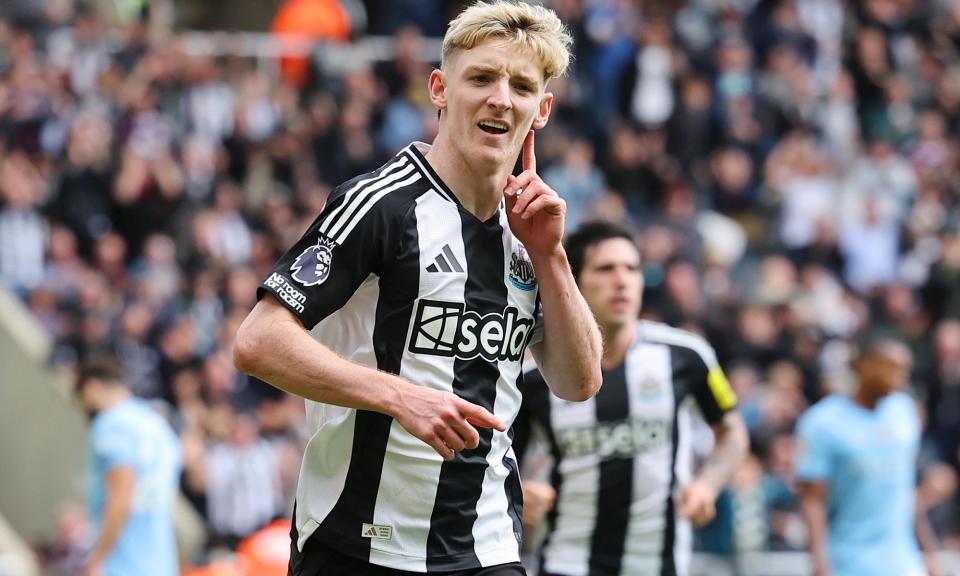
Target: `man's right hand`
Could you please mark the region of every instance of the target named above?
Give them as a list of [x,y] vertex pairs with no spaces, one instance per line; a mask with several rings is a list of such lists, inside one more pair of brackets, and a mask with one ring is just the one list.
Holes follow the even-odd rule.
[[482,407],[467,401],[450,392],[444,392],[411,384],[403,388],[400,398],[400,403],[394,412],[394,418],[410,433],[428,444],[446,460],[452,460],[456,451],[476,448],[479,443],[479,434],[476,428],[493,428],[502,432],[506,430],[506,425],[490,412]]

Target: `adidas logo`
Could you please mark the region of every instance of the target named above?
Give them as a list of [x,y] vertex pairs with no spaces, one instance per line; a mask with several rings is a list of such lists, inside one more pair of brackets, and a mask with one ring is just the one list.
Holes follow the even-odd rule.
[[443,246],[441,253],[435,259],[433,263],[426,268],[427,272],[432,273],[437,273],[441,272],[448,273],[450,272],[463,273],[464,269],[459,262],[448,244]]
[[364,538],[379,539],[389,540],[392,536],[392,526],[378,525],[367,523],[363,523],[361,536]]

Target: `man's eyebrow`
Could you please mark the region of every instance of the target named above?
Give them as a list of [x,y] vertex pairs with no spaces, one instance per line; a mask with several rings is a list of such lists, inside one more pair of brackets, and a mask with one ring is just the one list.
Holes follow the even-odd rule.
[[[501,74],[501,68],[493,65],[485,64],[473,64],[464,69],[465,74],[479,73],[496,74]],[[534,77],[521,72],[517,72],[512,74],[516,78],[523,82],[529,83],[535,86],[539,83]]]
[[499,73],[500,70],[496,67],[491,65],[483,64],[474,64],[465,68],[464,72],[468,74],[480,72],[481,73]]
[[534,86],[538,86],[538,82],[535,77],[527,75],[523,73],[517,73],[515,75],[518,79],[522,81],[530,84]]

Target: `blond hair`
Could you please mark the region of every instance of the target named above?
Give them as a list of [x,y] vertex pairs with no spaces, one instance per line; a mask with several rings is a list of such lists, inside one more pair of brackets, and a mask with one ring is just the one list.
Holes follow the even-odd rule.
[[546,80],[564,75],[570,60],[569,48],[573,40],[563,23],[553,11],[542,6],[502,0],[493,2],[478,2],[467,8],[449,23],[442,45],[441,68],[458,50],[469,50],[491,38],[502,39],[508,43],[525,46],[531,49],[539,60]]

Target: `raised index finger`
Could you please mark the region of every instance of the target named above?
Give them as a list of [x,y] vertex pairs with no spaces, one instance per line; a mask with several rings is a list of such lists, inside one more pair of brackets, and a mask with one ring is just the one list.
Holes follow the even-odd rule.
[[506,426],[501,420],[481,406],[474,404],[464,400],[461,404],[460,410],[470,424],[483,428],[494,428],[500,431],[506,431]]
[[531,170],[536,173],[536,163],[534,142],[535,140],[534,132],[531,128],[525,138],[522,149],[522,167],[523,171]]

